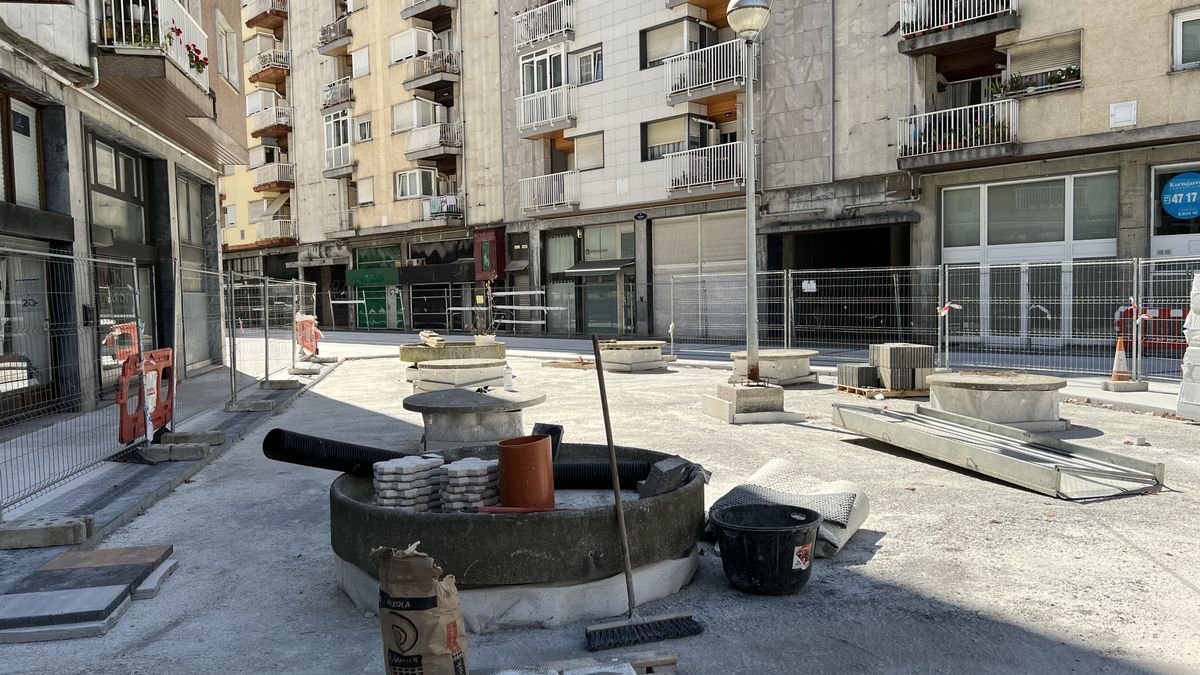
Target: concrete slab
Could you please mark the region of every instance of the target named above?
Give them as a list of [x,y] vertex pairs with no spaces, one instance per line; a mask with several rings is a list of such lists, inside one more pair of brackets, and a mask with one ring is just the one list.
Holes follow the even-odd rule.
[[299,381],[290,379],[263,380],[260,384],[260,388],[267,390],[282,390],[297,389],[301,386]]
[[130,600],[130,590],[128,585],[117,585],[76,589],[0,595],[0,629],[25,628],[106,620],[123,602]]
[[74,551],[62,554],[43,565],[39,570],[51,570],[114,565],[145,564],[156,566],[160,564],[173,553],[172,545],[156,545]]
[[318,367],[296,367],[287,369],[288,374],[294,376],[315,376],[321,374],[321,369]]
[[784,391],[781,387],[773,385],[757,386],[730,384],[725,383],[718,385],[718,397],[733,404],[733,410],[735,414],[782,411],[784,407]]
[[28,593],[123,585],[131,589],[142,583],[154,570],[154,566],[147,564],[125,564],[63,569],[41,570],[35,572],[11,588],[7,593]]
[[92,534],[94,524],[92,515],[82,516],[62,516],[32,517],[0,522],[0,550],[35,548],[80,544]]
[[178,561],[172,557],[162,563],[138,585],[134,588],[131,595],[134,600],[140,600],[153,598],[157,595],[163,582],[175,571],[178,566]]
[[319,356],[310,356],[302,359],[301,360],[306,362],[318,364],[332,364],[337,363],[339,359],[337,357]]
[[271,411],[274,407],[274,402],[266,399],[241,399],[227,403],[225,407],[225,412],[262,412]]
[[202,459],[209,453],[210,446],[206,444],[196,443],[177,443],[170,445],[170,457],[171,461],[194,461]]
[[181,432],[167,433],[163,434],[160,440],[165,444],[188,443],[199,443],[213,446],[223,444],[227,439],[226,433],[219,431],[208,431],[206,432]]
[[0,644],[10,644],[64,640],[100,636],[106,634],[121,618],[131,603],[131,598],[127,597],[104,618],[99,620],[31,627],[20,627],[0,630]]
[[[612,372],[621,372],[625,373],[642,372],[647,372],[659,370],[665,370],[668,366],[668,362],[664,360],[660,359],[659,360],[643,361],[627,364],[618,362],[602,361],[604,371]],[[637,353],[635,352],[625,352],[628,353]]]
[[1103,391],[1124,393],[1131,392],[1145,392],[1149,391],[1149,382],[1139,381],[1116,381],[1109,380],[1101,382],[1100,387]]

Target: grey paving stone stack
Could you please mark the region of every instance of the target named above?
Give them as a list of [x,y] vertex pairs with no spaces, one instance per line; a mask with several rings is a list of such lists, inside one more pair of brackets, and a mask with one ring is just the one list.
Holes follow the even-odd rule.
[[421,512],[436,510],[441,507],[441,491],[446,475],[443,458],[436,455],[403,457],[374,464],[374,481],[376,504],[389,507]]
[[441,492],[442,511],[457,511],[475,507],[499,505],[499,460],[485,460],[478,458],[466,458],[445,465],[446,479]]
[[[839,366],[838,375],[838,383],[847,386],[865,388],[879,386],[885,389],[896,391],[903,391],[926,388],[925,379],[934,372],[936,355],[934,346],[906,343],[884,343],[869,345],[869,365],[851,364]],[[874,380],[872,384],[865,383]]]
[[873,388],[878,386],[878,368],[868,364],[839,364],[837,374],[838,384],[845,386],[859,388]]

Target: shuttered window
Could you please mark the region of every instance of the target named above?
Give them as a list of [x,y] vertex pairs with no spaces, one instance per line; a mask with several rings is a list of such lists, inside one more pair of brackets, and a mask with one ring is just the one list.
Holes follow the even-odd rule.
[[661,64],[663,60],[669,57],[684,53],[687,47],[686,36],[687,21],[681,21],[642,32],[642,38],[643,68],[653,67]]
[[603,132],[575,138],[575,170],[583,170],[600,168],[604,167],[604,153]]
[[433,102],[422,99],[413,99],[413,100],[393,106],[393,123],[392,132],[398,132],[407,131],[414,128],[433,124],[436,120],[436,106]]
[[643,160],[652,160],[659,159],[667,154],[685,150],[687,145],[687,116],[643,124],[645,143]]
[[432,52],[435,36],[431,31],[420,29],[411,29],[395,35],[390,38],[390,51],[391,63],[395,63]]
[[369,53],[369,47],[365,47],[351,53],[352,69],[352,77],[356,78],[364,76],[370,72]]
[[1072,33],[1028,42],[1012,46],[1009,51],[1009,72],[1029,76],[1080,65],[1081,33]]

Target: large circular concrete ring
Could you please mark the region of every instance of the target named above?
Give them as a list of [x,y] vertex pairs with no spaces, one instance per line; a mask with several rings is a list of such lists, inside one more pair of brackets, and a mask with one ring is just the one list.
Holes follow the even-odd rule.
[[[419,541],[419,550],[433,557],[447,574],[453,574],[461,588],[488,586],[592,581],[619,574],[623,567],[614,506],[525,514],[423,513],[374,505],[372,480],[342,474],[330,487],[330,523],[332,548],[340,558],[378,577],[378,562],[369,552],[379,546],[403,549]],[[633,568],[687,556],[695,550],[704,522],[704,481],[697,477],[678,489],[658,496],[624,502]],[[560,462],[607,461],[607,446],[564,443],[559,454]],[[617,447],[618,459],[655,462],[672,456],[665,453],[635,448]],[[448,461],[467,456],[494,458],[498,452],[492,447],[450,449],[442,453]]]

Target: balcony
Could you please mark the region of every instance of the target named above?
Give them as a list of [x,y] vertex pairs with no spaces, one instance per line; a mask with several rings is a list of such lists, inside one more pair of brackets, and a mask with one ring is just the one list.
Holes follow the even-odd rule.
[[326,213],[323,222],[323,231],[328,238],[341,238],[355,235],[355,222],[356,210],[343,210]]
[[406,159],[413,161],[425,159],[440,159],[462,154],[462,128],[461,124],[437,123],[413,129],[408,133]]
[[321,28],[318,44],[318,53],[327,56],[342,56],[348,53],[352,37],[348,24],[348,17],[344,16]]
[[518,99],[519,115],[519,130],[524,138],[531,139],[544,137],[557,131],[575,126],[576,92],[576,85],[566,85],[524,96]]
[[526,53],[568,40],[572,40],[574,36],[574,13],[573,0],[553,0],[513,17],[514,29],[514,44],[520,54]]
[[296,223],[291,218],[286,219],[276,219],[255,223],[258,243],[285,244],[294,244],[298,237]]
[[345,77],[326,85],[322,91],[322,111],[327,114],[350,104],[354,99],[352,86],[350,77]]
[[[427,227],[444,227],[460,225],[464,217],[462,195],[453,194],[444,196],[408,198],[395,201],[390,214],[385,204],[362,205],[342,214],[330,214],[326,224],[326,236],[331,239],[343,239],[359,236],[374,236],[406,232]],[[395,216],[397,222],[390,222],[389,215]],[[365,214],[361,212],[363,208],[371,210]]]
[[405,65],[405,79],[403,85],[406,90],[426,90],[432,92],[436,92],[449,87],[460,81],[461,71],[461,56],[458,52],[443,50],[439,50],[407,61]]
[[745,79],[748,73],[750,60],[746,43],[741,40],[732,40],[727,42],[666,59],[664,63],[667,80],[667,102],[672,105],[689,102],[707,103],[717,97],[727,97],[745,89]]
[[274,85],[280,85],[285,82],[290,72],[290,60],[291,52],[286,50],[272,49],[258,54],[250,59],[248,72],[248,80],[252,83],[262,83]]
[[921,114],[903,118],[898,121],[898,165],[901,170],[964,168],[986,164],[995,159],[1014,156],[1017,152],[1017,138],[1019,115],[1018,100],[1002,99],[987,103]]
[[354,168],[352,149],[352,145],[346,144],[325,148],[325,161],[323,173],[323,177],[331,179],[346,177],[352,175]]
[[277,193],[290,191],[294,187],[295,179],[295,164],[275,162],[267,164],[255,169],[255,173],[253,189],[254,192],[273,192]]
[[912,56],[927,54],[949,54],[981,46],[994,46],[994,35],[1020,28],[1017,0],[901,0],[902,19],[901,27],[904,37],[897,46],[900,53]]
[[441,18],[457,8],[459,4],[458,0],[404,0],[401,15],[402,19],[419,19],[433,22]]
[[256,138],[267,137],[281,139],[286,139],[292,128],[292,108],[288,106],[276,106],[256,112],[249,118],[248,125],[251,137]]
[[568,171],[524,179],[519,182],[521,207],[527,215],[540,214],[544,215],[575,211],[579,206],[579,171]]
[[744,171],[746,152],[746,144],[740,141],[667,154],[663,157],[667,163],[668,190],[674,197],[681,193],[693,193],[699,191],[709,194],[735,193],[744,191],[745,181]]
[[249,28],[263,28],[274,31],[282,27],[288,17],[288,0],[249,0],[243,15],[248,17],[244,24]]

